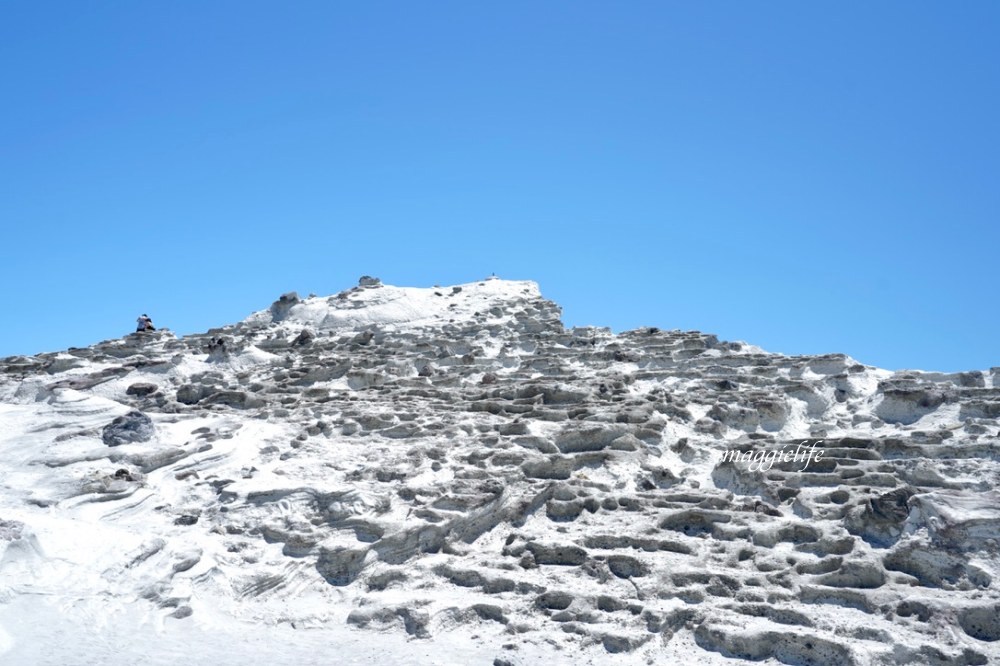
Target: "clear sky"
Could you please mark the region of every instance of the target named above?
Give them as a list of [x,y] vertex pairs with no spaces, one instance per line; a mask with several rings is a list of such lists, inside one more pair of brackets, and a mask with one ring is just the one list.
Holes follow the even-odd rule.
[[842,352],[879,367],[956,371],[1000,366],[1000,38],[1000,2],[467,2],[56,2],[12,0],[0,6],[0,356],[83,346],[128,333],[141,312],[181,334],[240,320],[288,290],[326,295],[354,285],[362,273],[404,286],[463,283],[488,276],[537,280],[546,296],[562,304],[566,324],[699,329],[787,354]]

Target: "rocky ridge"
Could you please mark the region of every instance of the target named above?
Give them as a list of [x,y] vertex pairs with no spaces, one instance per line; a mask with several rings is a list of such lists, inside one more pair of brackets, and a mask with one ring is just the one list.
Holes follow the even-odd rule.
[[[419,640],[458,634],[492,637],[500,647],[496,663],[521,664],[522,645],[535,643],[571,662],[578,653],[639,662],[681,655],[693,664],[770,660],[787,664],[985,664],[1000,657],[1000,493],[1000,369],[960,373],[891,372],[863,365],[844,355],[784,356],[698,332],[646,328],[614,334],[608,328],[564,328],[558,306],[542,298],[535,283],[492,280],[445,288],[397,288],[370,279],[330,298],[286,296],[241,323],[178,339],[167,331],[137,334],[59,353],[0,359],[0,416],[4,506],[0,524],[0,601],[47,585],[40,563],[55,552],[75,569],[72,586],[141,602],[171,622],[195,622],[218,609],[262,624],[289,623],[307,630],[335,622],[374,632],[400,632]],[[80,553],[54,536],[71,524],[114,537],[123,548]],[[783,454],[808,448],[824,453],[807,464]]]

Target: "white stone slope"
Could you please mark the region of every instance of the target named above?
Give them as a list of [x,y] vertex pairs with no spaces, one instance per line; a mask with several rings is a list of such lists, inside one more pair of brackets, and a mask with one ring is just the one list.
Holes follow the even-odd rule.
[[[179,340],[166,331],[133,335],[66,352],[0,359],[0,662],[15,664],[302,664],[771,663],[798,664],[984,664],[1000,659],[998,457],[1000,369],[952,374],[883,371],[839,355],[788,357],[695,332],[562,327],[558,306],[542,298],[535,283],[492,279],[454,287],[398,288],[372,281],[328,298],[286,296],[240,323]],[[793,453],[814,450],[808,465]]]

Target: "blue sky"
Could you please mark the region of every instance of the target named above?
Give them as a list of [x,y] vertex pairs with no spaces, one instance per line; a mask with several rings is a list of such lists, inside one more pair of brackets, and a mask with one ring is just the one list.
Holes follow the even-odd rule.
[[126,334],[140,312],[182,334],[239,320],[289,290],[330,294],[353,285],[362,273],[407,286],[462,283],[490,275],[539,281],[544,294],[562,304],[566,324],[699,329],[787,354],[843,352],[880,367],[955,371],[1000,365],[997,265],[1000,235],[1000,5],[994,2],[760,3],[627,2],[240,2],[6,2],[0,13],[0,293],[3,303],[0,356],[56,350]]

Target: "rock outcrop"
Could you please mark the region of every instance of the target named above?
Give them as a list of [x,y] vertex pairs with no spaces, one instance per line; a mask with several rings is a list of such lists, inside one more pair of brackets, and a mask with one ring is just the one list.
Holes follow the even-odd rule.
[[[364,278],[358,286],[326,299],[289,294],[240,323],[178,339],[167,335],[109,341],[56,354],[0,359],[1,447],[31,451],[29,464],[1,469],[17,524],[33,525],[36,542],[47,547],[45,507],[59,506],[66,521],[97,515],[109,531],[143,522],[145,542],[116,562],[85,562],[109,587],[87,593],[143,599],[175,621],[198,622],[200,606],[239,609],[263,622],[346,622],[365,631],[398,632],[419,641],[458,632],[510,646],[497,660],[515,664],[524,645],[549,645],[553,655],[588,651],[620,660],[707,663],[771,660],[788,664],[985,663],[1000,659],[1000,508],[999,500],[1000,372],[895,373],[863,365],[844,355],[784,356],[691,330],[564,328],[559,307],[541,297],[534,283],[491,280],[448,288],[402,289]],[[117,446],[144,441],[141,452]]]
[[133,410],[122,416],[116,418],[102,430],[102,441],[108,446],[119,446],[125,444],[149,441],[154,435],[155,429],[152,421],[148,416],[137,410]]

